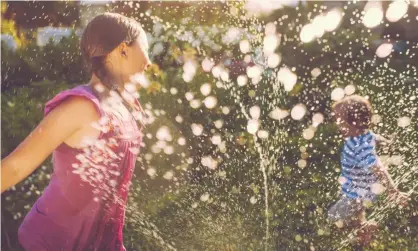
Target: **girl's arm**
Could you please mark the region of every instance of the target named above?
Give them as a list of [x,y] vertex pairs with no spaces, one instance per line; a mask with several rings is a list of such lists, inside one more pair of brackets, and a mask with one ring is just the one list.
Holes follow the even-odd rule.
[[23,142],[9,155],[1,161],[1,191],[2,193],[10,187],[15,185],[28,176],[51,154],[53,150],[75,133],[93,122],[98,120],[100,116],[93,103],[85,98],[77,97],[70,97],[65,100],[48,114]]
[[388,191],[389,199],[394,201],[399,204],[403,205],[407,205],[409,198],[408,194],[399,191],[387,170],[382,163],[381,163],[379,159],[376,164],[372,167],[374,172],[378,177],[382,185],[386,187]]
[[[378,159],[376,163],[373,167],[373,171],[378,177],[380,181],[388,190],[389,196],[394,198],[402,203],[404,203],[408,200],[408,196],[398,190],[387,169],[382,163],[382,162]],[[392,144],[392,140],[389,140],[378,134],[375,134],[376,139],[376,143],[381,146],[389,146]]]
[[398,191],[398,190],[389,173],[388,172],[386,167],[378,160],[376,164],[373,166],[373,170],[374,172],[378,177],[382,185],[383,185],[387,188],[390,193]]

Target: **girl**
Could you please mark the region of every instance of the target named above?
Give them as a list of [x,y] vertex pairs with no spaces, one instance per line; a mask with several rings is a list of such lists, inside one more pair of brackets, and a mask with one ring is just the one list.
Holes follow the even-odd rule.
[[87,26],[82,36],[80,46],[84,57],[91,68],[92,74],[90,83],[62,92],[46,104],[45,117],[33,132],[8,156],[2,161],[1,180],[2,192],[19,182],[29,175],[53,152],[53,175],[48,186],[27,215],[19,229],[19,241],[26,250],[124,250],[122,234],[127,195],[141,141],[141,126],[137,125],[136,120],[144,112],[135,97],[135,89],[132,84],[128,84],[134,75],[144,73],[150,63],[147,53],[148,46],[145,33],[140,24],[134,20],[118,14],[107,13],[95,17]]

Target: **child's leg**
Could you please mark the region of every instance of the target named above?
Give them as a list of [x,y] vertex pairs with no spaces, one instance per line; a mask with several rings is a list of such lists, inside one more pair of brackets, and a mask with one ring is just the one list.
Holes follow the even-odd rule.
[[374,236],[378,230],[378,226],[376,222],[372,221],[367,221],[365,216],[365,212],[363,211],[359,217],[361,225],[359,227],[357,233],[357,240],[360,245],[364,246],[368,246],[372,241]]
[[352,216],[348,219],[347,218],[346,223],[350,228],[354,229],[357,229],[361,227],[366,221],[365,210],[361,207],[359,206],[355,208],[359,211],[354,211]]
[[366,218],[365,209],[361,200],[357,200],[348,198],[344,196],[340,198],[340,200],[333,205],[328,212],[328,218],[336,224],[340,228],[346,228],[351,230],[356,229],[356,242],[362,246],[366,246],[369,245],[373,238],[373,237],[377,230],[377,224],[371,221],[367,221]]
[[361,246],[367,246],[372,242],[373,238],[376,233],[378,229],[377,223],[373,221],[368,221],[367,222],[365,209],[360,200],[361,206],[362,207],[355,207],[360,210],[354,214],[350,221],[346,223],[353,229],[356,229],[356,238],[357,238],[356,242]]
[[357,200],[348,198],[346,196],[342,196],[328,211],[328,218],[333,222],[340,228],[346,227],[351,228],[355,228],[361,225],[361,219],[366,217],[360,217],[360,212],[364,211],[361,202]]

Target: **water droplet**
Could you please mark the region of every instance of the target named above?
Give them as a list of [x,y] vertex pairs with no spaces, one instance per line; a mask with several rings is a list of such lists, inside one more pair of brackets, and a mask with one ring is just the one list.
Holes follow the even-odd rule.
[[269,113],[269,117],[276,120],[280,120],[286,118],[288,115],[289,117],[289,112],[287,110],[283,110],[279,108],[275,108],[274,110]]
[[335,223],[338,228],[343,228],[344,224],[342,220],[339,220]]
[[115,180],[110,180],[109,183],[110,186],[115,187],[117,186],[117,181]]
[[[228,82],[229,80],[229,72],[228,71],[224,71],[221,73],[221,77],[222,81]],[[217,87],[220,88],[222,87]]]
[[243,40],[241,41],[240,42],[240,48],[241,52],[245,54],[249,52],[250,50],[250,44],[248,40]]
[[179,115],[177,115],[175,119],[177,121],[175,122],[182,123],[183,121],[183,117]]
[[145,156],[145,160],[149,161],[150,160],[153,158],[153,155],[149,153],[145,154],[144,158]]
[[221,142],[221,136],[218,134],[214,134],[216,135],[213,135],[211,139],[212,143],[212,144],[217,145],[219,145]]
[[314,40],[315,38],[315,27],[311,24],[306,24],[302,29],[300,34],[300,38],[303,43],[308,43]]
[[172,137],[169,128],[167,126],[163,126],[158,129],[156,134],[156,138],[161,141],[172,141]]
[[173,86],[170,90],[170,92],[172,95],[176,95],[178,92],[179,91],[175,88]]
[[140,84],[143,88],[148,88],[150,84],[150,82],[146,76],[143,74],[139,73],[134,75],[130,78],[132,83]]
[[202,85],[200,89],[201,93],[205,96],[208,96],[211,92],[212,89],[210,84],[206,83]]
[[298,160],[297,164],[299,168],[305,168],[307,165],[307,161],[303,159],[299,159],[301,160]]
[[403,161],[403,157],[400,155],[394,155],[390,157],[390,161],[392,165],[398,166],[402,166],[401,165]]
[[380,5],[381,4],[377,2],[373,2],[369,1],[366,5],[365,9],[365,13],[362,20],[363,24],[368,28],[372,28],[378,25],[379,25],[383,18],[383,11]]
[[275,35],[276,33],[276,25],[274,23],[270,22],[266,24],[265,27],[265,35]]
[[170,155],[174,153],[174,149],[173,146],[168,146],[164,147],[164,153],[168,155]]
[[389,6],[386,12],[386,19],[391,22],[396,22],[400,20],[407,12],[408,8],[408,4],[403,0],[394,0]]
[[177,142],[178,142],[178,144],[183,146],[184,145],[186,144],[186,139],[184,137],[180,137]]
[[274,53],[273,53],[268,56],[268,66],[269,68],[273,68],[277,67],[280,63],[281,62],[281,58],[278,54]]
[[297,77],[295,73],[294,73],[289,69],[286,67],[284,67],[280,69],[277,75],[277,79],[283,84],[286,91],[289,92],[292,90],[297,81]]
[[218,162],[210,156],[203,156],[201,160],[201,164],[206,167],[208,167],[208,168],[213,170],[217,168],[218,164]]
[[227,150],[225,141],[221,142],[221,144],[219,145],[219,149],[221,153],[226,153]]
[[342,176],[341,175],[338,179],[338,183],[341,185],[345,184],[347,182],[347,178],[346,178]]
[[212,73],[215,78],[219,78],[221,74],[221,68],[220,66],[216,66],[212,68]]
[[197,99],[190,101],[190,106],[195,109],[198,109],[202,104],[201,100]]
[[240,75],[239,77],[238,75],[237,82],[238,86],[245,86],[247,84],[248,80],[246,76],[242,75]]
[[156,43],[153,47],[153,50],[152,51],[153,55],[159,55],[164,51],[164,47],[162,43],[160,42]]
[[[126,90],[128,93],[132,93],[131,94],[136,92],[136,85],[135,85],[131,83],[126,83],[124,87],[125,88],[125,92]],[[130,95],[127,97],[131,97],[131,95],[127,94]]]
[[203,131],[203,127],[202,125],[193,123],[191,126],[193,134],[197,136],[198,136],[202,135]]
[[105,91],[106,89],[104,85],[100,83],[96,84],[95,83],[94,87],[97,92],[101,93]]
[[311,127],[308,128],[303,131],[303,138],[307,140],[309,140],[313,138],[315,134],[315,130]]
[[304,116],[306,113],[306,107],[302,104],[297,104],[296,107],[295,105],[291,111],[291,115],[292,119],[297,120],[301,120]]
[[390,43],[383,43],[378,47],[376,51],[376,55],[380,58],[384,58],[390,55],[392,51],[393,47],[394,46]]
[[212,68],[214,65],[213,61],[209,60],[211,59],[205,58],[202,62],[202,67],[205,72],[210,72]]
[[250,114],[253,119],[258,119],[260,116],[260,107],[258,106],[254,106],[250,108]]
[[153,168],[149,168],[148,170],[147,168],[147,174],[151,177],[155,176],[156,172],[157,171]]
[[206,191],[205,193],[201,195],[200,200],[203,202],[208,201],[208,200],[210,196]]
[[263,52],[267,55],[268,55],[274,52],[277,47],[279,42],[277,36],[275,35],[268,35],[266,36],[265,36],[263,44]]
[[406,127],[410,125],[411,121],[412,120],[408,117],[404,116],[404,117],[399,118],[397,123],[399,127],[405,128]]
[[174,174],[172,171],[167,171],[163,176],[163,178],[167,180],[171,180],[173,178]]
[[371,192],[377,195],[378,195],[382,194],[385,190],[385,187],[382,185],[378,183],[373,183],[375,184],[372,184],[370,188],[371,188]]
[[333,9],[327,13],[325,17],[326,20],[325,21],[324,25],[325,31],[330,32],[336,29],[339,25],[342,19],[342,14],[341,10],[337,9]]
[[355,90],[356,90],[355,86],[350,84],[351,85],[347,85],[344,89],[344,91],[346,95],[350,95],[354,94]]
[[248,121],[247,126],[247,131],[251,134],[255,134],[258,130],[260,125],[258,120],[252,119]]
[[193,78],[196,73],[197,68],[196,63],[192,60],[187,60],[183,66],[184,73],[183,78],[185,82],[190,82]]
[[216,120],[214,123],[216,128],[220,129],[221,128],[223,127],[223,120]]
[[316,78],[321,74],[321,70],[319,68],[316,68],[312,69],[311,73],[312,77]]
[[257,136],[262,139],[264,139],[268,138],[269,134],[268,131],[262,130],[261,130],[257,132]]
[[373,124],[377,124],[381,122],[382,120],[381,116],[377,114],[374,114],[373,116],[372,114],[371,121]]
[[331,99],[335,101],[338,101],[344,98],[345,94],[345,93],[344,89],[337,87],[339,88],[335,88],[331,93]]
[[263,71],[263,70],[260,66],[256,65],[252,66],[248,66],[247,69],[247,76],[250,78],[259,78],[261,75]]
[[193,100],[194,96],[191,92],[187,92],[186,94],[185,92],[185,96],[188,101],[189,101]]
[[132,154],[137,155],[140,151],[141,150],[137,147],[133,147],[129,148],[129,150]]
[[217,98],[213,96],[208,96],[210,97],[205,98],[204,102],[205,106],[209,109],[214,109],[212,108],[216,107],[217,103]]
[[313,126],[317,126],[323,122],[324,121],[324,117],[322,113],[315,113],[312,118]]
[[325,28],[327,19],[322,15],[317,15],[312,22],[313,28],[314,26],[314,31],[315,37],[319,38],[322,37],[325,32]]

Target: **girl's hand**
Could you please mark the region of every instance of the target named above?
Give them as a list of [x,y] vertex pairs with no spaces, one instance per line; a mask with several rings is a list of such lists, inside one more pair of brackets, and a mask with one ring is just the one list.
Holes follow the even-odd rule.
[[395,189],[389,191],[389,200],[395,202],[395,203],[404,207],[408,205],[408,201],[410,200],[409,195],[406,193],[398,191],[400,190]]

